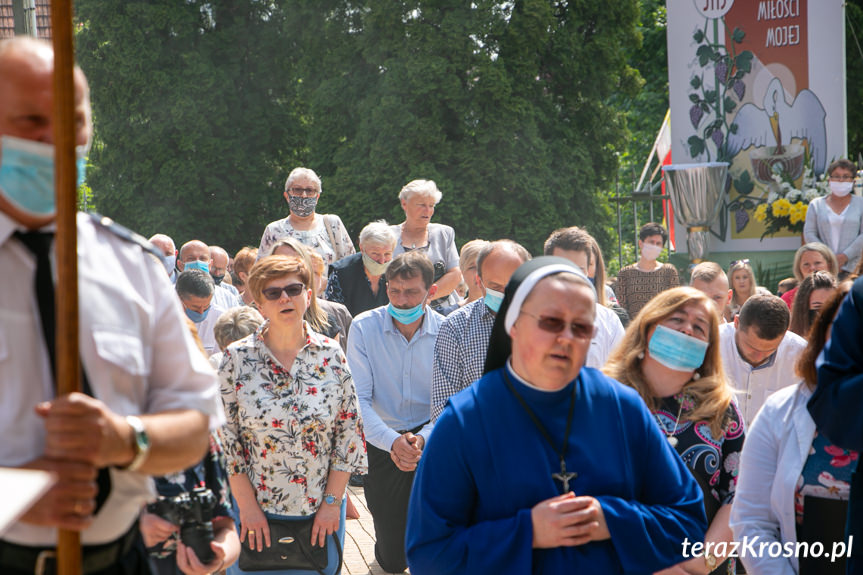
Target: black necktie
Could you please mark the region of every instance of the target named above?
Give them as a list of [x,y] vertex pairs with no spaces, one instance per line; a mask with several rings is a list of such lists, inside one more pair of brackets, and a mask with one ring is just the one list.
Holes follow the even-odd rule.
[[56,390],[56,376],[55,297],[50,258],[50,249],[54,237],[54,233],[33,232],[20,232],[16,231],[13,235],[32,252],[36,259],[35,290],[38,304],[43,336],[48,350],[54,384]]
[[[50,257],[50,251],[54,236],[54,232],[21,232],[15,231],[14,236],[33,253],[36,259],[36,270],[34,286],[38,305],[43,336],[48,350],[54,388],[56,393],[56,330],[55,297]],[[99,511],[110,493],[111,487],[111,481],[109,472],[107,468],[101,468],[98,473],[97,479],[98,489],[95,514]],[[82,386],[84,393],[90,396],[94,395],[86,375],[86,371],[82,369]]]

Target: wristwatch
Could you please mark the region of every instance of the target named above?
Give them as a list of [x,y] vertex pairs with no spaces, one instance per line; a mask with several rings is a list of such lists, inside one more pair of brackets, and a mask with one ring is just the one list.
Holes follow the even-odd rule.
[[329,493],[325,493],[323,496],[324,502],[329,505],[333,505],[340,502],[339,498],[333,494]]
[[126,422],[131,426],[134,432],[133,443],[134,457],[130,464],[122,469],[129,471],[135,471],[140,468],[148,456],[150,449],[150,441],[144,425],[140,418],[130,415],[125,417]]
[[717,557],[709,552],[705,552],[704,557],[705,562],[708,568],[712,571],[716,568],[718,562]]

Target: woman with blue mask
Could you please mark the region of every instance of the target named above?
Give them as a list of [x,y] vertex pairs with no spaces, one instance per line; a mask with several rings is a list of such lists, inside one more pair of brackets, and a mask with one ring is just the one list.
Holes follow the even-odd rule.
[[660,429],[683,460],[702,489],[709,526],[706,534],[704,551],[677,566],[689,573],[735,573],[735,559],[726,559],[733,536],[729,526],[729,516],[736,486],[739,460],[744,438],[743,419],[734,401],[731,388],[727,383],[720,354],[718,325],[720,320],[711,301],[704,293],[689,287],[680,287],[661,292],[645,305],[628,327],[624,339],[612,354],[603,370],[608,375],[636,389],[652,412]]

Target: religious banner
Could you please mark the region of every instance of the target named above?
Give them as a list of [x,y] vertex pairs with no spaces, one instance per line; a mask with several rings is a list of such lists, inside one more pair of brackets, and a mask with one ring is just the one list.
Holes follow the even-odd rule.
[[[823,173],[831,161],[846,156],[844,17],[842,0],[671,0],[667,1],[669,78],[672,136],[672,157],[674,164],[726,162],[730,165],[728,184],[718,222],[712,227],[712,252],[797,249],[809,201],[828,192]],[[685,246],[685,230],[681,225],[677,230],[677,248]]]

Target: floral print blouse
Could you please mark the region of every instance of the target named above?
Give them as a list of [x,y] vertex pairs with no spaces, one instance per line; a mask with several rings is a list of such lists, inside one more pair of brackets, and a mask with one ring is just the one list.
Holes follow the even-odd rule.
[[282,238],[291,237],[319,253],[327,266],[343,258],[356,253],[354,246],[344,225],[338,216],[330,214],[326,215],[316,214],[314,227],[309,231],[298,230],[293,227],[288,218],[275,221],[267,225],[261,240],[259,248],[259,258],[268,255],[274,245]]
[[830,499],[835,499],[847,501],[850,497],[852,475],[855,471],[859,454],[855,451],[844,449],[833,444],[823,435],[819,434],[816,430],[806,461],[798,481],[795,492],[795,519],[798,524],[802,524],[804,517],[804,499],[806,495]]
[[306,342],[288,370],[279,362],[264,343],[262,336],[268,327],[266,322],[253,334],[230,345],[225,352],[220,368],[221,390],[227,418],[223,433],[229,474],[247,474],[257,493],[257,500],[263,511],[280,515],[303,516],[317,512],[331,470],[362,474],[367,471],[366,445],[355,387],[342,350],[338,343],[315,332],[304,322]]

